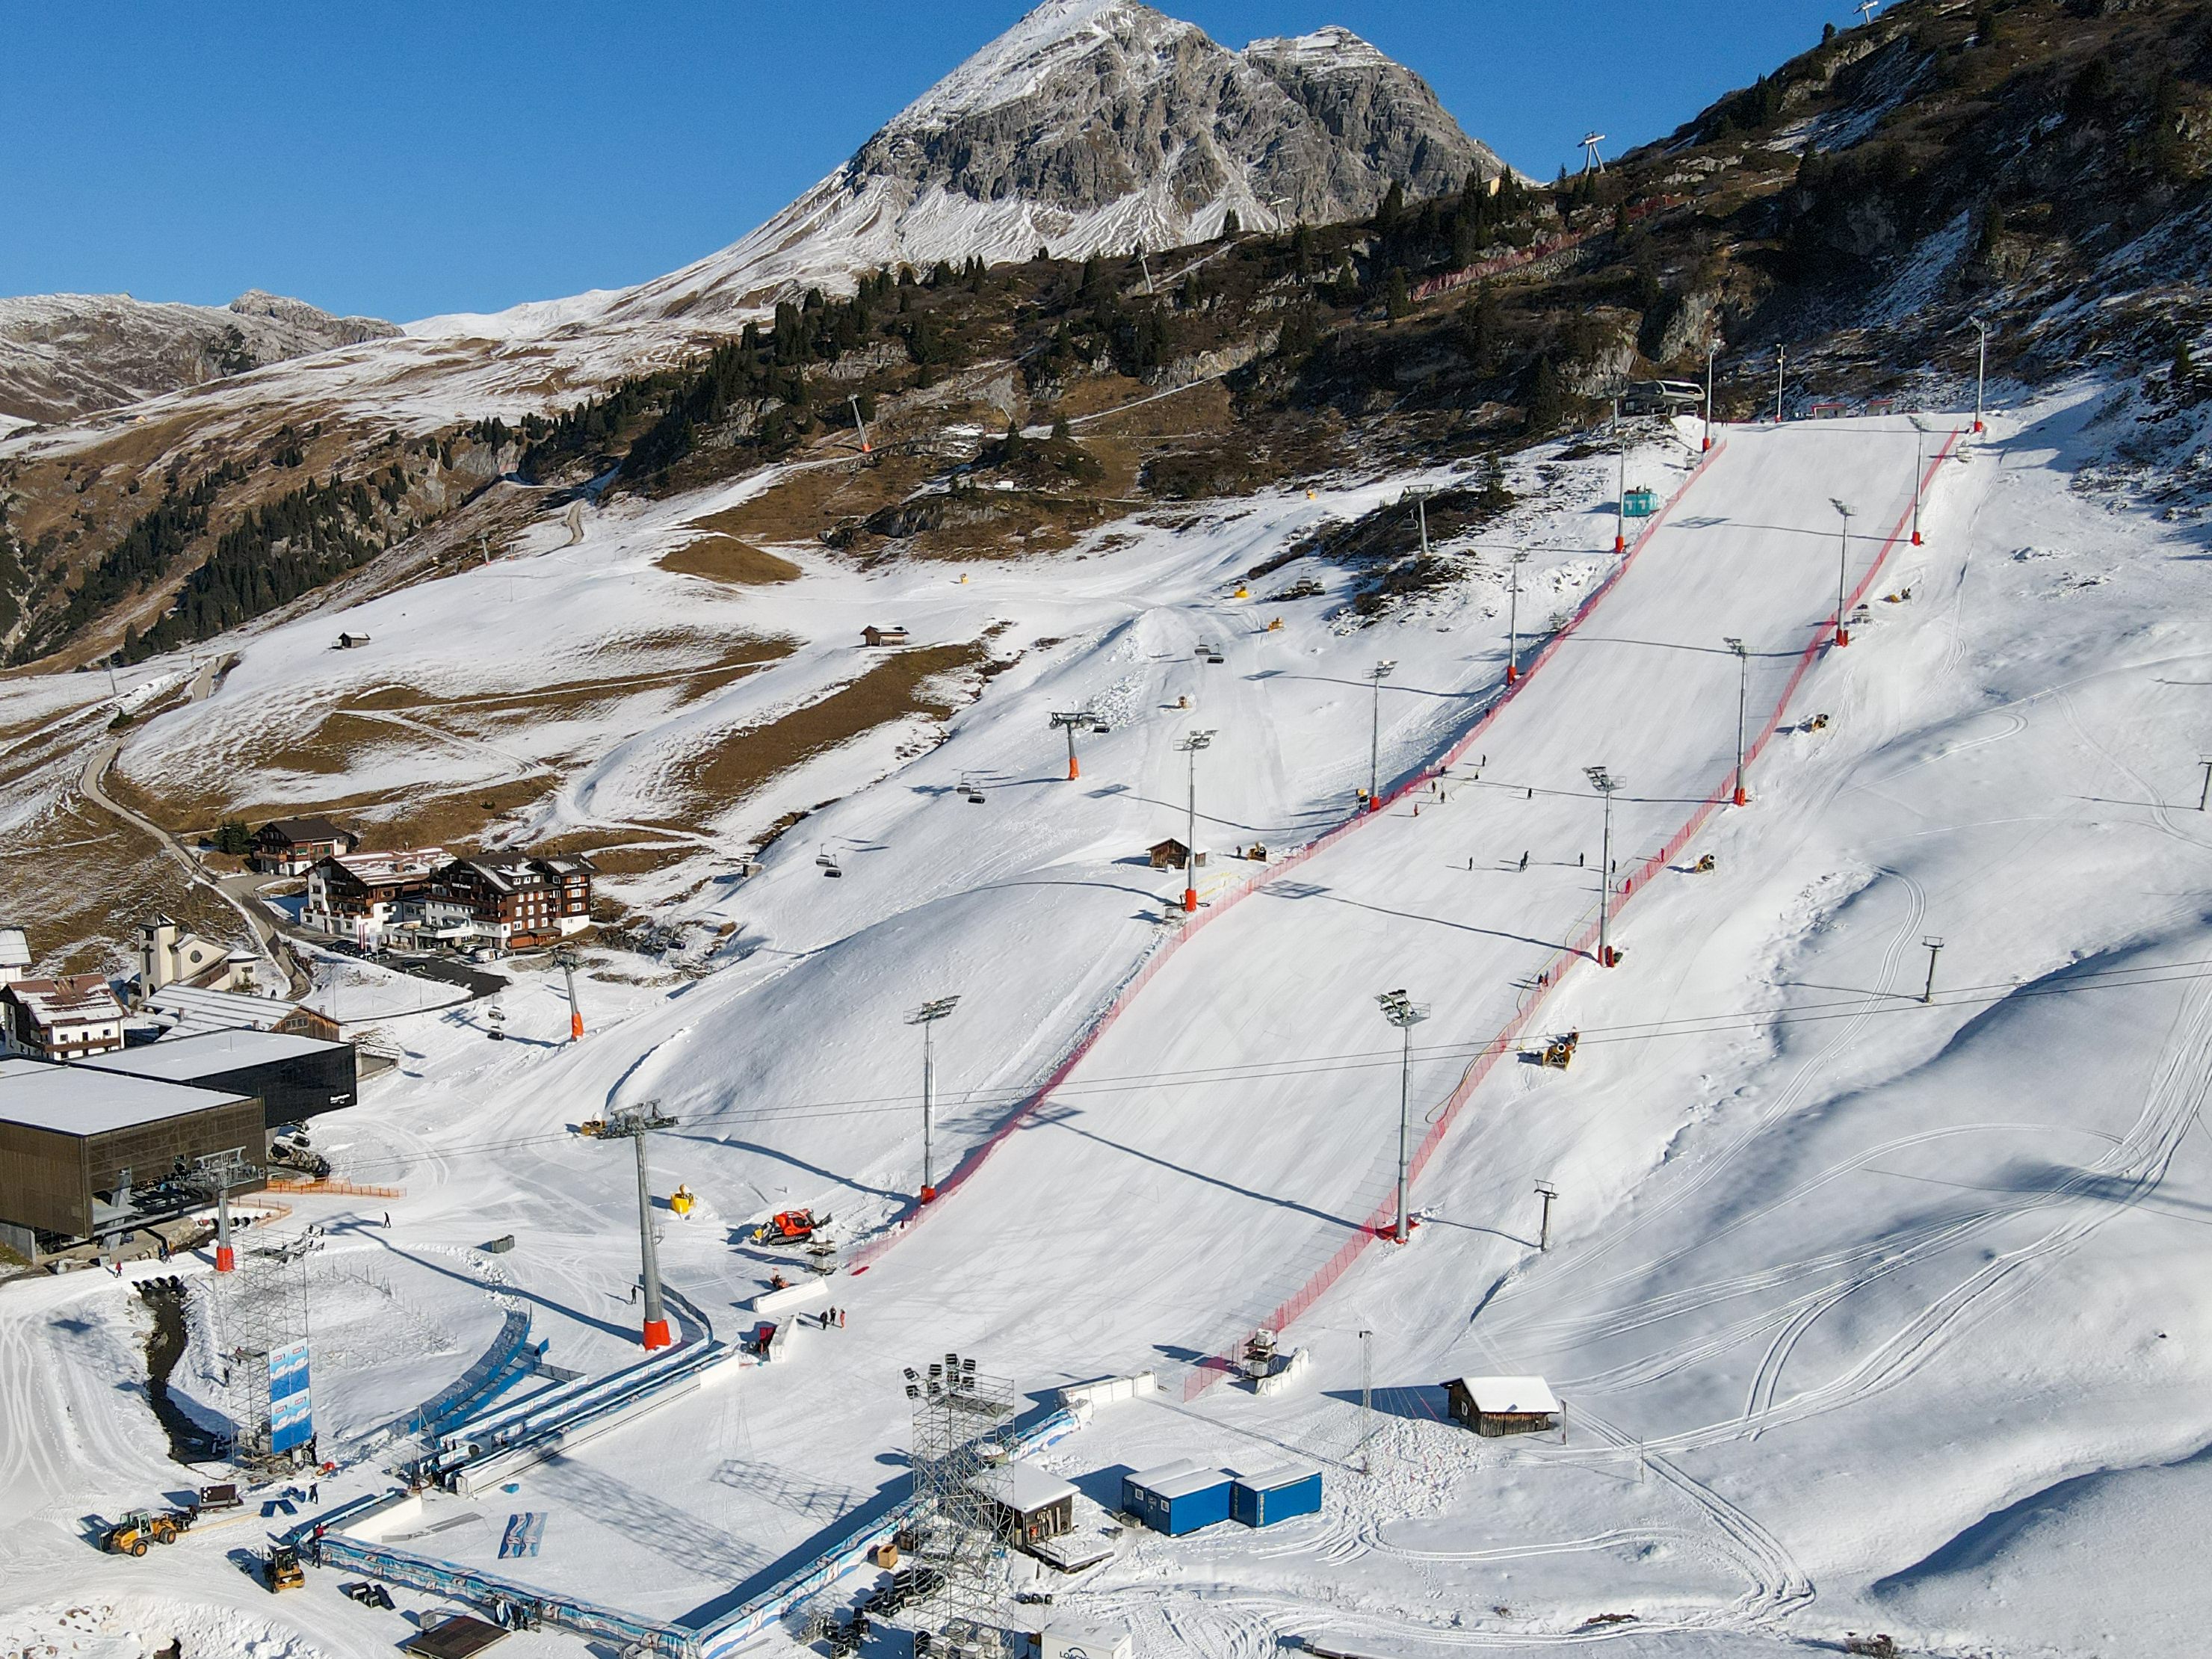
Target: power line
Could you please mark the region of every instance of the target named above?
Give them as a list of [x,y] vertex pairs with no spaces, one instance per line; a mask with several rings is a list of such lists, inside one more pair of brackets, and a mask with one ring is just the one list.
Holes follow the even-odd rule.
[[[1939,993],[1928,1003],[1914,991],[1873,992],[1792,1008],[1747,1009],[1580,1030],[1582,1044],[1633,1042],[1765,1030],[1833,1019],[1925,1012],[1931,1008],[1990,1006],[2011,999],[2191,982],[2212,977],[2212,958],[2081,973],[2045,986],[2002,981]],[[1203,1086],[1380,1069],[1403,1064],[1402,1050],[1392,1048],[1118,1075],[1062,1084],[1052,1092],[1056,1098],[1104,1097],[1161,1088]],[[912,1095],[817,1100],[785,1108],[734,1107],[673,1120],[667,1129],[678,1132],[718,1125],[805,1122],[913,1111]],[[574,1142],[574,1133],[564,1131],[480,1142],[356,1164],[362,1170]],[[1416,1064],[1462,1062],[1517,1047],[1522,1038],[1431,1044],[1411,1051]],[[947,1102],[969,1107],[1016,1104],[1036,1093],[1031,1085],[962,1091]]]

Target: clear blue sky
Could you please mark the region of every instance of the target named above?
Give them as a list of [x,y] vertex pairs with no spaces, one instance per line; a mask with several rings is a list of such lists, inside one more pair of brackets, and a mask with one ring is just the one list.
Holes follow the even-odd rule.
[[[124,290],[144,298],[221,303],[251,286],[295,295],[331,309],[404,319],[640,282],[732,241],[846,158],[884,119],[1027,9],[1023,0],[842,0],[842,3],[625,0],[620,4],[390,0],[374,5],[0,0],[0,294]],[[1174,0],[1163,5],[1229,45],[1341,22],[1425,75],[1464,126],[1528,173],[1549,177],[1592,125],[1611,135],[1610,151],[1668,132],[1713,99],[1816,41],[1824,21],[1855,21],[1841,0]]]

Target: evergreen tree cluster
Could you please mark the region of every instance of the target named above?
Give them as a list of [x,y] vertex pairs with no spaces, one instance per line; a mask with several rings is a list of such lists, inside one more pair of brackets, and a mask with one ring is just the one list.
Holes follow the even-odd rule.
[[91,568],[62,610],[20,643],[13,660],[28,661],[71,637],[113,604],[157,582],[207,526],[209,511],[224,486],[246,477],[246,468],[235,463],[225,463],[184,489],[175,473],[167,477],[163,495],[155,506],[132,523],[118,543]]
[[188,579],[175,606],[142,636],[126,634],[125,659],[133,660],[220,633],[357,568],[389,545],[379,507],[388,477],[374,489],[361,481],[347,482],[334,475],[266,502],[220,537],[209,560]]

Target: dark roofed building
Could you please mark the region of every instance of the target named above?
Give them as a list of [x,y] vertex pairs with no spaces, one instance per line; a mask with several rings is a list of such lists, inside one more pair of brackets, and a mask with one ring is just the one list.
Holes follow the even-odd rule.
[[273,1030],[236,1029],[171,1037],[86,1060],[86,1066],[100,1071],[257,1097],[263,1103],[267,1128],[293,1123],[355,1103],[358,1097],[356,1051],[352,1045]]
[[267,873],[304,874],[322,859],[352,852],[361,837],[319,816],[272,820],[264,823],[253,835],[251,862],[255,869]]
[[588,925],[595,866],[580,854],[544,858],[514,852],[457,858],[440,871],[434,888],[441,897],[469,907],[477,934],[511,946],[532,947],[552,944]]

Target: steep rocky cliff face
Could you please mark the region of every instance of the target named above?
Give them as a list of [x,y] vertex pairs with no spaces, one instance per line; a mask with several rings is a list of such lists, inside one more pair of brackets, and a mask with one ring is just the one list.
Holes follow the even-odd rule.
[[70,419],[330,348],[398,334],[395,325],[374,319],[335,317],[301,301],[256,290],[241,295],[225,308],[143,302],[126,295],[60,295],[0,299],[0,415],[33,422]]
[[1463,132],[1421,79],[1341,27],[1228,50],[1194,27],[1130,0],[1048,0],[889,123],[840,170],[733,247],[623,297],[615,314],[692,313],[746,307],[798,285],[836,284],[847,272],[900,263],[1027,258],[1041,246],[1060,257],[1185,245],[1218,234],[1231,213],[1247,228],[1346,221],[1370,214],[1395,182],[1416,197],[1458,190],[1471,173],[1492,177],[1505,168],[1496,154]]

